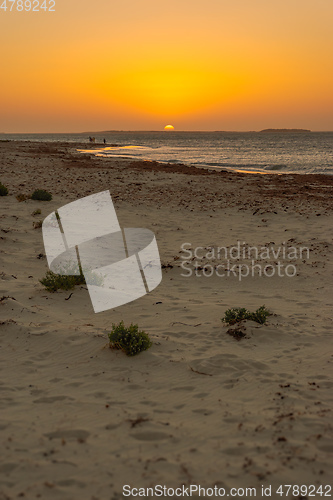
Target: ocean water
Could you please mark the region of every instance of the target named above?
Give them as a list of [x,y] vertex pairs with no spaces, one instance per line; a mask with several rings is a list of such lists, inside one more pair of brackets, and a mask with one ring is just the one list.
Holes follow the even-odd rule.
[[[183,163],[188,165],[209,167],[218,169],[223,168],[245,171],[300,173],[312,173],[333,174],[333,132],[284,133],[280,132],[269,133],[247,132],[135,132],[116,132],[91,133],[96,139],[96,143],[102,143],[105,137],[107,144],[105,148],[96,144],[95,154],[101,156],[113,156],[170,163]],[[60,141],[79,142],[89,142],[89,134],[0,134],[0,140]],[[110,144],[117,144],[117,147],[109,147]],[[93,150],[89,149],[89,155]]]

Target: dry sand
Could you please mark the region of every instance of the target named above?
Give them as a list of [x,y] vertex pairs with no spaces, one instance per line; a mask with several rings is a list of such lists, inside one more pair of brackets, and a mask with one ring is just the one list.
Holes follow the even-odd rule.
[[[100,500],[122,498],[122,488],[126,483],[132,487],[198,485],[204,487],[257,488],[257,498],[261,498],[261,486],[272,486],[272,498],[302,498],[275,494],[279,484],[327,485],[332,479],[333,446],[332,423],[332,176],[258,175],[201,171],[185,167],[84,156],[75,150],[83,145],[0,142],[0,181],[9,188],[9,196],[0,198],[0,337],[1,379],[0,386],[1,428],[0,499],[33,498],[80,500]],[[134,302],[104,313],[94,314],[86,287],[77,287],[72,291],[47,292],[39,282],[47,270],[41,229],[32,225],[69,201],[110,188],[121,226],[150,228],[156,235],[164,269],[162,284],[151,293]],[[296,277],[247,277],[240,282],[236,277],[183,277],[180,248],[184,242],[203,247],[235,245],[238,240],[260,246],[270,243],[310,247],[310,259],[297,260]],[[132,358],[107,347],[107,332],[120,320],[136,323],[151,335],[153,348]],[[263,303],[274,313],[263,326],[248,321],[244,326],[247,337],[237,342],[220,320],[227,308],[241,306],[254,310]],[[36,188],[46,189],[53,193],[52,202],[16,201],[19,193],[29,194]],[[41,208],[41,216],[31,214]]]

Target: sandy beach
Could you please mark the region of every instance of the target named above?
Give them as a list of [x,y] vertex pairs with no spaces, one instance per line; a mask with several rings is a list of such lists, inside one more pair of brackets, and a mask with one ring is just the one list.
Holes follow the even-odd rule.
[[[83,144],[0,141],[0,180],[9,190],[8,196],[0,197],[0,333],[1,337],[0,426],[1,433],[0,500],[31,499],[99,500],[123,498],[123,485],[142,489],[159,485],[175,488],[199,485],[204,488],[224,488],[227,496],[232,488],[256,488],[256,498],[262,498],[261,488],[271,488],[271,498],[311,498],[307,495],[278,495],[279,485],[329,485],[332,480],[333,450],[332,415],[332,327],[332,240],[333,176],[280,174],[265,175],[195,169],[186,166],[96,157],[76,151],[89,147]],[[144,227],[155,232],[163,269],[163,281],[152,293],[118,308],[95,315],[86,286],[77,286],[74,290],[49,293],[39,282],[48,269],[39,221],[58,208],[77,199],[109,189],[122,227]],[[294,276],[244,276],[240,281],[238,271],[220,278],[214,270],[220,263],[216,255],[208,261],[207,253],[211,248],[236,246],[238,241],[253,246],[306,248],[310,251],[291,261],[297,270]],[[136,323],[150,335],[154,346],[134,358],[108,348],[108,331],[123,319],[125,324]],[[243,307],[253,310],[264,304],[272,313],[264,326],[247,320],[242,327],[247,337],[237,341],[220,320],[228,308]],[[17,201],[17,194],[31,194],[36,188],[52,192],[52,202]],[[201,248],[199,257],[186,264],[182,248],[186,242],[189,249]],[[274,267],[278,259],[268,257],[264,262]],[[246,262],[241,257],[235,259],[236,268]],[[202,273],[207,262],[212,275]],[[233,498],[246,497],[239,491]]]

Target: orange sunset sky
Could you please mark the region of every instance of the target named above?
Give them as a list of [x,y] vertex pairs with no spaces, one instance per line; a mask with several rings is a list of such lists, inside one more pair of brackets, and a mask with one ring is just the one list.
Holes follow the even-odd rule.
[[56,0],[55,12],[25,12],[9,11],[12,2],[7,0],[7,11],[0,9],[1,71],[0,86],[0,132],[73,132],[105,130],[162,130],[166,124],[173,124],[176,130],[259,130],[265,128],[309,128],[313,130],[333,130],[333,0],[327,0],[108,0]]

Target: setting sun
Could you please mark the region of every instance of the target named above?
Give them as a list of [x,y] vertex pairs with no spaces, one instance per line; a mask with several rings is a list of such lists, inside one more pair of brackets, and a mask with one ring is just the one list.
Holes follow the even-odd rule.
[[170,125],[166,125],[164,128],[165,131],[174,131],[174,126]]

